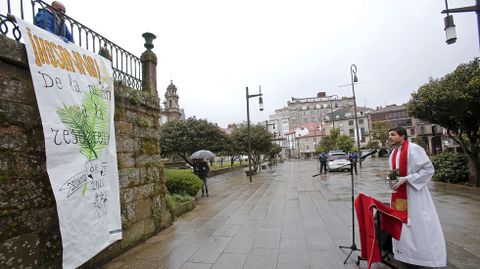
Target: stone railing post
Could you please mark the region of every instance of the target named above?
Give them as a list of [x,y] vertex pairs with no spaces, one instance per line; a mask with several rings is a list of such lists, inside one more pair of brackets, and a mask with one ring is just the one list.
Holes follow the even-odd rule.
[[157,88],[156,72],[157,58],[154,52],[151,50],[154,46],[152,42],[156,37],[154,34],[147,32],[142,35],[142,36],[146,41],[144,45],[147,50],[142,54],[140,58],[142,65],[142,74],[143,72],[142,82],[143,90],[146,90],[158,95]]

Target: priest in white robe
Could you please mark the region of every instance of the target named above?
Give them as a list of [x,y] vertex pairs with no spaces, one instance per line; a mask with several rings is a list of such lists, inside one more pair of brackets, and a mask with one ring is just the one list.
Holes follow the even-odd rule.
[[400,155],[403,150],[408,150],[405,155],[407,165],[405,177],[400,174],[399,181],[394,189],[399,189],[404,183],[406,188],[408,215],[408,222],[403,225],[400,241],[393,239],[393,250],[395,259],[406,263],[431,267],[445,267],[447,262],[446,253],[446,247],[443,232],[441,226],[432,198],[428,189],[427,185],[434,173],[434,168],[424,149],[416,144],[407,142],[407,134],[405,129],[401,127],[390,129],[389,134],[390,143],[397,148],[390,156],[390,170],[393,167],[400,167]]

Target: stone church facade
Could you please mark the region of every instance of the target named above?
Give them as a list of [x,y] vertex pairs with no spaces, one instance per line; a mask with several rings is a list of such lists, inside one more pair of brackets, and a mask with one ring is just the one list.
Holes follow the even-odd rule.
[[172,79],[170,85],[167,87],[165,95],[165,100],[161,109],[161,125],[171,121],[178,120],[182,120],[185,118],[183,109],[180,109],[178,99],[179,101],[179,97],[177,91],[177,87],[174,85]]

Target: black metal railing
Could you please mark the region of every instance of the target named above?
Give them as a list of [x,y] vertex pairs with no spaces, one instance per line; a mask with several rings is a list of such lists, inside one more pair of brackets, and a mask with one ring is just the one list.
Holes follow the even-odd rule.
[[[114,74],[113,75],[115,81],[120,81],[124,84],[135,89],[142,89],[142,64],[139,58],[119,46],[71,17],[64,15],[65,19],[65,24],[69,27],[75,44],[85,49],[98,54],[101,48],[105,48],[110,52],[112,64]],[[5,6],[0,7],[0,33],[16,40],[20,42],[21,36],[18,26],[12,19],[12,15],[19,16],[24,20],[28,12],[24,7],[23,0],[12,1],[7,0],[6,14],[3,14]],[[31,0],[32,10],[32,22],[35,22],[35,17],[39,10],[44,9],[51,9],[51,6],[40,0]]]

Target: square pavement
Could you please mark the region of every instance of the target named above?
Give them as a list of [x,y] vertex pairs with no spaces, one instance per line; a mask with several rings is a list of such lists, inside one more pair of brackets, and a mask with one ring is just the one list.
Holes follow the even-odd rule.
[[[350,251],[338,249],[340,245],[350,246],[352,242],[351,178],[349,173],[340,172],[316,177],[312,177],[319,169],[319,161],[297,160],[283,163],[254,175],[252,184],[241,170],[209,178],[210,197],[199,198],[196,208],[176,220],[173,225],[104,265],[104,269],[127,268],[201,269],[205,268],[224,269],[313,268],[367,268],[366,262],[362,261],[358,267],[355,262],[360,252],[355,252],[344,266],[343,262]],[[448,268],[480,268],[480,201],[480,190],[460,185],[431,182],[429,188],[437,209],[445,236],[447,247]],[[363,192],[382,201],[389,201],[389,196],[383,186],[383,178],[388,168],[387,159],[374,158],[366,160],[355,179],[355,195]],[[355,242],[359,247],[358,226],[355,222]],[[371,268],[388,268],[378,263]]]

